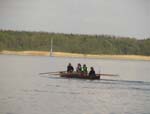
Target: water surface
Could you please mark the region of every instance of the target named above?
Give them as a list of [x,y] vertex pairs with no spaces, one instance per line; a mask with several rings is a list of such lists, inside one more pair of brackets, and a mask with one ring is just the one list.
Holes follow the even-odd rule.
[[[26,56],[4,55],[0,55],[0,114],[64,114],[150,114],[150,75],[150,62],[148,61],[107,60],[101,59],[85,59],[65,58],[48,57],[36,56]],[[81,64],[86,63],[88,67],[93,66],[97,73],[110,73],[119,74],[121,77],[102,77],[102,80],[94,80],[96,81],[73,79],[68,79],[62,78],[58,76],[52,75],[39,75],[40,72],[58,71],[65,70],[69,61],[75,66],[79,61]]]

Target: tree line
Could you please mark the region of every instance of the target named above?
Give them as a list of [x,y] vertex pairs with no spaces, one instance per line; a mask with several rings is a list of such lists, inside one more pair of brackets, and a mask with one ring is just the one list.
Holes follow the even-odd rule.
[[53,39],[53,51],[58,52],[69,52],[73,53],[92,54],[115,54],[120,55],[118,54],[131,55],[150,55],[150,38],[140,40],[133,38],[125,38],[106,35],[90,35],[70,34],[56,33],[36,32],[16,31],[10,31],[0,30],[0,51],[4,50],[23,51],[27,50],[42,51],[50,51],[51,43],[51,39]]

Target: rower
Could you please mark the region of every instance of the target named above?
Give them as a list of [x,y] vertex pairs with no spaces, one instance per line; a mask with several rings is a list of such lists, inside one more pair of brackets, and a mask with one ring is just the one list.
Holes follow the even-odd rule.
[[82,70],[81,64],[79,62],[76,69],[76,72],[80,73]]
[[90,68],[89,76],[92,77],[96,77],[95,71],[93,67]]
[[83,73],[87,73],[88,72],[87,69],[87,67],[85,63],[82,68]]
[[72,66],[70,62],[67,67],[67,72],[68,72],[72,73],[74,70],[73,66]]

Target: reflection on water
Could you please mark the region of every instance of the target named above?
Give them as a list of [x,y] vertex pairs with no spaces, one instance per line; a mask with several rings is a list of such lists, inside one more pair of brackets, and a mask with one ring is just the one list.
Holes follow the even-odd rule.
[[[149,70],[144,69],[150,69],[149,62],[141,61],[128,61],[108,60],[84,59],[54,58],[44,57],[22,56],[14,56],[0,55],[0,114],[43,114],[41,113],[48,114],[146,114],[150,113],[150,108],[149,110],[150,102],[150,82],[148,74],[150,74]],[[88,66],[95,66],[97,73],[100,68],[96,68],[99,64],[103,72],[113,73],[117,73],[121,74],[120,77],[115,78],[113,77],[103,77],[102,80],[88,80],[70,79],[62,78],[58,76],[46,75],[39,75],[40,72],[54,71],[65,70],[66,64],[71,60],[74,66],[77,62],[83,63],[87,63]],[[126,73],[128,67],[130,72]],[[140,77],[143,73],[142,78]]]

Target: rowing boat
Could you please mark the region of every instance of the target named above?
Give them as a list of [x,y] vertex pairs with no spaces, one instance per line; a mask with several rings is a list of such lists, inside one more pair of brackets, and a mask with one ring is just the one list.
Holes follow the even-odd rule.
[[64,72],[60,72],[60,76],[62,77],[69,78],[74,78],[85,79],[98,80],[100,79],[100,74],[98,74],[95,76],[90,76],[86,73],[80,73],[76,72],[70,73]]
[[90,76],[86,73],[80,72],[82,73],[75,72],[69,73],[65,71],[57,71],[53,72],[48,72],[40,73],[40,75],[48,74],[53,75],[59,75],[60,77],[71,78],[86,79],[94,80],[98,80],[101,79],[101,76],[112,76],[115,77],[120,75],[117,74],[103,74],[105,73],[101,74],[103,73],[97,74],[95,75],[97,76]]

